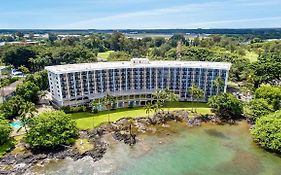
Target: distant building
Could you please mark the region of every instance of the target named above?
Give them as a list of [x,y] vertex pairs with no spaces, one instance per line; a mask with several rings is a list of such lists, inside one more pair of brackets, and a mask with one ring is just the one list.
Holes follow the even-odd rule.
[[12,42],[2,42],[1,46],[2,44],[2,46],[5,45],[25,45],[23,46],[28,45],[36,45],[41,44],[39,42],[35,41],[14,41]]
[[[154,92],[158,89],[168,89],[179,95],[181,101],[190,101],[191,99],[189,92],[190,87],[194,84],[201,88],[204,93],[204,97],[199,101],[206,101],[209,97],[217,94],[217,93],[226,91],[228,76],[231,64],[230,63],[214,62],[184,61],[151,61],[141,58],[135,58],[130,61],[110,62],[104,62],[48,66],[45,68],[48,72],[49,83],[53,101],[58,106],[71,106],[88,103],[92,100],[101,98],[108,94],[118,97],[118,102],[117,107],[125,107],[132,104],[138,106],[145,105],[146,101],[150,101]],[[221,87],[216,87],[214,81],[217,77],[221,77],[223,83]]]

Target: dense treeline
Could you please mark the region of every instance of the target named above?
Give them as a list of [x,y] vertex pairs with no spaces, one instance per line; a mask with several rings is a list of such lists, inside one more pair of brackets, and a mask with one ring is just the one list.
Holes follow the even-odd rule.
[[[17,68],[21,67],[27,69],[32,72],[40,71],[46,66],[51,65],[89,62],[93,62],[97,61],[97,56],[99,52],[114,51],[109,54],[108,61],[114,61],[129,60],[133,57],[147,57],[153,60],[177,60],[200,61],[215,61],[232,62],[232,68],[230,74],[230,79],[234,81],[240,81],[248,79],[253,84],[256,89],[260,84],[265,83],[277,84],[280,79],[281,71],[281,65],[280,61],[281,53],[281,42],[277,41],[271,42],[263,42],[259,39],[249,40],[240,36],[211,35],[207,37],[201,37],[189,38],[182,34],[176,34],[169,38],[159,37],[129,38],[119,32],[115,32],[111,34],[93,34],[86,37],[82,36],[78,37],[67,37],[61,41],[53,34],[49,34],[49,39],[44,45],[32,46],[5,46],[0,48],[0,53],[2,62],[7,65],[12,65]],[[251,52],[258,54],[258,60],[253,63],[245,55]],[[19,33],[16,37],[23,37]]]
[[3,63],[12,65],[17,68],[21,66],[26,67],[29,71],[34,72],[41,70],[46,66],[51,65],[90,62],[96,62],[98,52],[113,51],[109,56],[108,61],[113,61],[128,60],[134,57],[147,57],[156,60],[177,60],[200,61],[221,61],[234,63],[230,77],[233,80],[238,81],[244,79],[250,63],[248,59],[244,58],[247,49],[242,43],[242,39],[235,37],[230,37],[219,35],[212,35],[206,38],[194,37],[196,38],[188,38],[181,34],[174,34],[171,38],[167,39],[163,37],[146,37],[139,39],[128,38],[123,34],[119,32],[115,32],[112,34],[95,34],[88,37],[68,37],[62,40],[57,40],[56,35],[50,35],[48,40],[45,45],[33,46],[9,46],[1,47],[0,52]]

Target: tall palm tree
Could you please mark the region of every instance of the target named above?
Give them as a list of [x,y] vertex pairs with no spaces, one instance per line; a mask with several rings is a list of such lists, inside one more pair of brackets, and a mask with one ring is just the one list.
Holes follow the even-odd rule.
[[93,112],[94,111],[99,109],[97,108],[101,105],[99,101],[98,100],[93,100],[90,104]]
[[[191,97],[192,107],[192,113],[193,111],[193,110],[194,106],[193,108],[194,99],[198,100],[203,97],[204,92],[203,91],[202,89],[194,84],[192,84],[191,89],[190,87],[189,92]],[[196,106],[195,108],[195,113],[196,111]]]
[[157,89],[152,95],[154,100],[156,100],[156,102],[160,102],[164,100],[164,97],[163,99],[165,92],[163,90],[159,89]]
[[18,130],[18,131],[23,128],[24,128],[27,133],[28,133],[27,126],[31,123],[32,119],[33,118],[35,114],[33,114],[38,112],[35,106],[32,102],[27,102],[23,104],[20,108],[19,112],[20,116],[19,115],[20,119],[20,120],[22,124],[22,125]]
[[218,75],[214,81],[214,83],[217,88],[217,94],[221,93],[220,92],[220,88],[223,86],[224,82],[223,79],[219,76]]
[[[93,100],[90,105],[91,105],[92,109],[92,111],[96,112],[94,111],[98,112],[98,107],[101,105],[99,101],[97,100]],[[93,128],[95,127],[94,123],[95,124],[94,118],[94,114],[92,118],[93,120]]]
[[[165,100],[167,102],[173,102],[178,101],[179,98],[174,92],[167,89],[164,90]],[[169,112],[169,105],[167,105],[168,110]]]
[[[103,105],[104,106],[108,109],[106,110],[111,110],[114,104],[115,105],[117,101],[117,98],[112,96],[108,94],[106,96],[101,99],[101,102]],[[108,117],[108,121],[110,124],[110,113],[109,111],[107,115]]]

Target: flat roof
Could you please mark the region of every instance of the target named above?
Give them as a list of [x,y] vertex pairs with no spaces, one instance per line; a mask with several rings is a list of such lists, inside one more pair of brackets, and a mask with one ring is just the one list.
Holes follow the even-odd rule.
[[170,68],[177,67],[199,68],[214,69],[220,69],[229,70],[231,66],[231,63],[223,62],[217,62],[195,61],[149,61],[149,63],[134,63],[131,61],[118,61],[116,62],[98,62],[90,63],[72,64],[60,65],[50,66],[46,66],[45,69],[56,74],[68,73],[73,72],[77,72],[88,71],[97,70],[123,68],[142,68],[157,67],[155,68],[164,67],[172,67]]

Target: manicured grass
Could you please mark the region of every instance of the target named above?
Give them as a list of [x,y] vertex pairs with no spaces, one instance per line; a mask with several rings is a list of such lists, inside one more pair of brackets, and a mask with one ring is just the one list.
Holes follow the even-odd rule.
[[[103,111],[96,114],[95,114],[88,112],[83,112],[70,114],[71,118],[75,120],[79,129],[90,129],[94,127],[99,126],[100,124],[108,122],[108,118],[111,121],[115,121],[121,118],[130,117],[134,118],[141,117],[146,117],[149,115],[145,113],[145,109],[142,107],[136,107],[131,109],[129,108],[120,109],[108,111]],[[171,110],[169,111],[182,109],[191,110],[193,105],[189,102],[170,102],[172,103],[168,103],[167,107],[164,108],[164,110]],[[211,113],[210,109],[206,103],[197,103],[199,104],[194,103],[194,107],[197,106],[197,112],[202,114],[206,114]]]
[[98,54],[97,56],[106,60],[108,59],[110,53],[115,52],[113,51],[109,51],[105,52],[101,52],[99,53]]
[[250,62],[254,62],[257,61],[258,55],[257,53],[253,52],[251,52],[247,51],[246,55],[244,57],[250,60]]

